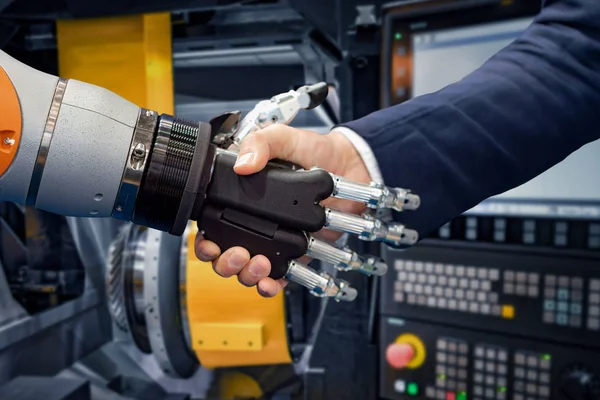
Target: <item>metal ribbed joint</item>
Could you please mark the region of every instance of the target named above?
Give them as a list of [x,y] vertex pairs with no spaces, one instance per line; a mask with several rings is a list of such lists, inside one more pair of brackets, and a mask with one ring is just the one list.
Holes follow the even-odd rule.
[[138,197],[133,221],[138,224],[159,230],[169,232],[174,223],[186,185],[194,155],[195,146],[199,131],[199,124],[186,121],[167,115],[160,115],[159,120],[148,167]]

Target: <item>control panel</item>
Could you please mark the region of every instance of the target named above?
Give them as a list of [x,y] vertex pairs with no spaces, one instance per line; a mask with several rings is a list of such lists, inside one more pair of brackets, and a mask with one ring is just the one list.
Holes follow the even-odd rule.
[[384,248],[383,252],[390,269],[386,278],[382,280],[382,295],[381,314],[388,316],[401,316],[405,318],[509,334],[600,348],[600,256],[581,257],[559,251],[534,254],[515,247],[510,249],[505,246],[449,246],[441,245],[422,245],[403,251]]
[[[393,317],[383,317],[380,322],[381,364],[380,394],[384,399],[487,400],[600,400],[600,352],[579,347],[565,346],[551,342],[487,333],[478,330],[454,328],[439,324],[421,322]],[[397,369],[385,362],[386,346],[394,344],[409,344],[414,350],[413,359],[405,368]]]

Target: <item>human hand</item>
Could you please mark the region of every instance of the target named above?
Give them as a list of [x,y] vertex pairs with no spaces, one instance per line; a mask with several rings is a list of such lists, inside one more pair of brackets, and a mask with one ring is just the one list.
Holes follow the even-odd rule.
[[[237,161],[234,170],[240,175],[249,175],[258,172],[264,168],[269,160],[276,159],[288,161],[307,169],[317,167],[359,183],[369,183],[371,179],[367,169],[355,148],[344,135],[335,131],[324,135],[311,131],[294,128],[284,125],[276,124],[248,135],[241,143]],[[275,281],[268,277],[271,270],[270,262],[265,256],[257,255],[251,258],[249,252],[241,247],[233,247],[223,252],[216,244],[204,239],[199,232],[195,242],[195,255],[202,261],[212,261],[214,271],[221,276],[227,278],[237,275],[240,283],[249,287],[256,285],[259,293],[265,297],[272,297],[278,294],[288,282],[283,279]],[[364,204],[332,198],[322,201],[323,206],[348,213],[359,214],[365,209]],[[336,241],[343,234],[324,229],[313,236],[332,242]],[[309,261],[305,257],[302,262]]]

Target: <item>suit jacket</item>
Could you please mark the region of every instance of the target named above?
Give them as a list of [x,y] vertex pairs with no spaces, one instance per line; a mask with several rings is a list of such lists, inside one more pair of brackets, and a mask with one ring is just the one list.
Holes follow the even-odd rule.
[[[396,215],[397,219],[418,230],[422,237],[489,197],[519,186],[558,163],[585,144],[600,138],[600,0],[546,0],[534,22],[523,35],[467,77],[441,90],[377,112],[343,125],[362,136],[372,149],[386,185],[408,188],[421,196],[422,204],[418,211]],[[589,176],[590,184],[600,184],[599,177]]]

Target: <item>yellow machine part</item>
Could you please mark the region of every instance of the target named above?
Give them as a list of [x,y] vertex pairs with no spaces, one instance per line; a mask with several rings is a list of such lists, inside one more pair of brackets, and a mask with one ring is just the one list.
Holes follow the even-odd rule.
[[61,20],[57,22],[57,34],[59,73],[62,77],[91,83],[108,89],[139,106],[162,113],[173,114],[174,110],[171,23],[170,13],[149,14],[93,19]]
[[219,399],[224,400],[232,400],[248,398],[261,398],[263,394],[261,387],[253,378],[246,374],[236,371],[229,371],[220,376],[218,380],[218,387]]
[[195,257],[194,244],[197,228],[195,222],[188,236],[188,261],[186,271],[186,306],[192,341],[192,347],[202,365],[207,368],[279,364],[292,363],[287,333],[284,295],[280,294],[273,298],[264,298],[257,293],[256,288],[247,288],[240,284],[236,278],[224,279],[214,272],[210,263],[201,262]]

